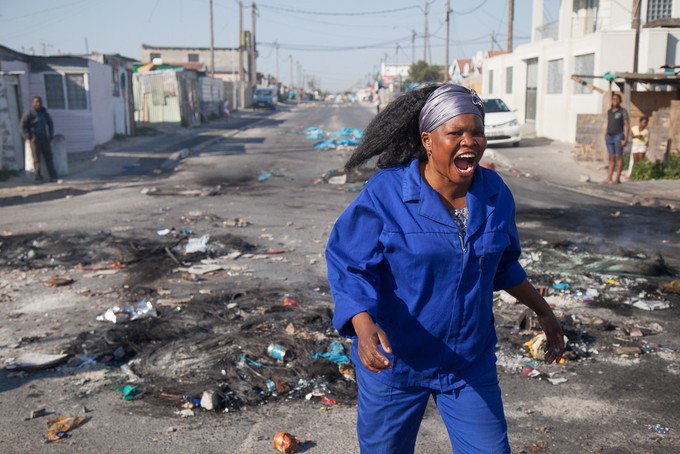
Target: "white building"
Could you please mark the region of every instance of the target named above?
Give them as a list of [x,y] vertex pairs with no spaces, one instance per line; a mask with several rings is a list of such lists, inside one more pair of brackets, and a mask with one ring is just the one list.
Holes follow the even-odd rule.
[[380,72],[380,78],[384,86],[392,88],[395,84],[399,85],[408,79],[410,65],[389,65],[382,61]]
[[[516,109],[520,122],[535,123],[536,135],[566,142],[575,142],[577,114],[598,114],[603,112],[604,94],[573,81],[571,75],[592,75],[597,77],[583,79],[606,92],[610,84],[601,77],[606,73],[634,72],[634,54],[636,34],[632,13],[636,0],[561,0],[558,22],[543,23],[543,0],[533,0],[532,27],[532,42],[517,47],[514,52],[486,59],[483,66],[482,95],[486,97],[501,97],[511,108]],[[639,39],[638,73],[663,72],[662,65],[675,65],[680,54],[680,0],[641,0],[641,23]]]

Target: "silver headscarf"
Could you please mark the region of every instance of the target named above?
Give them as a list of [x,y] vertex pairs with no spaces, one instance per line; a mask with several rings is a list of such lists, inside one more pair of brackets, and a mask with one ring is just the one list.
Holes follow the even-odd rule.
[[482,101],[473,89],[469,89],[465,87],[453,84],[444,84],[438,88],[429,96],[419,114],[419,126],[420,132],[430,132],[442,124],[454,117],[463,114],[474,114],[480,116],[484,122],[484,107]]

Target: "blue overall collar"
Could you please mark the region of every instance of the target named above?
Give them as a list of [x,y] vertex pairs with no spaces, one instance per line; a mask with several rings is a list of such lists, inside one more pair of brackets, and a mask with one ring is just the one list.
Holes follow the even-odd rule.
[[[413,159],[405,170],[402,187],[402,200],[406,203],[420,203],[418,214],[441,224],[456,227],[455,223],[440,198],[438,193],[424,180],[420,172],[418,159]],[[489,169],[480,166],[475,169],[472,184],[466,196],[466,203],[469,215],[466,236],[471,236],[481,227],[488,217],[495,209],[495,199],[500,190],[498,183],[488,176]]]

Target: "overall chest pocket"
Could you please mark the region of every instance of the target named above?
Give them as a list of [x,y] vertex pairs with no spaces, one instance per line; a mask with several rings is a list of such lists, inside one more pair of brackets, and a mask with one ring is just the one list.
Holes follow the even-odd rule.
[[488,281],[493,279],[495,275],[501,258],[505,250],[510,244],[510,239],[508,234],[504,232],[489,232],[481,235],[474,243],[475,251],[478,261],[482,280]]

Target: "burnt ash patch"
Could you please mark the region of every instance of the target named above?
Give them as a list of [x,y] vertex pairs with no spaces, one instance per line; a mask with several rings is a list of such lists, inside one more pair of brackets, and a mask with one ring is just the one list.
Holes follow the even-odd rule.
[[[287,289],[271,289],[216,296],[195,300],[186,305],[158,308],[159,316],[124,325],[113,325],[94,332],[82,332],[69,348],[69,353],[79,354],[85,351],[100,358],[110,356],[115,349],[123,346],[133,371],[145,380],[143,389],[152,396],[163,394],[200,397],[205,390],[218,391],[227,409],[237,409],[244,405],[254,406],[286,398],[300,398],[315,389],[321,389],[327,396],[340,402],[351,403],[356,399],[356,385],[341,374],[337,364],[324,358],[314,359],[314,352],[324,353],[328,348],[330,341],[339,339],[331,324],[332,312],[330,304],[317,293],[299,291],[294,294],[301,300],[300,306],[281,306]],[[287,351],[281,362],[267,354],[267,349],[270,344],[282,345]],[[267,379],[277,384],[277,391],[268,390]],[[150,401],[163,405],[168,401],[151,397]]]

